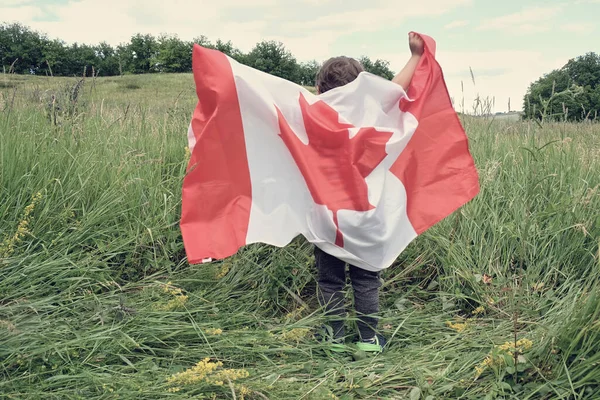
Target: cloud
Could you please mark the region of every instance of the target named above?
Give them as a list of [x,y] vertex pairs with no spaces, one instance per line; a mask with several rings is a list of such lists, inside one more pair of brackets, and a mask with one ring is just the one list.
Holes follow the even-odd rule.
[[5,7],[11,7],[31,3],[31,0],[3,0],[2,2],[2,6]]
[[470,4],[472,0],[423,0],[416,2],[405,0],[394,1],[390,0],[380,0],[368,4],[368,7],[358,7],[341,12],[334,10],[330,13],[308,21],[303,21],[290,24],[286,27],[291,31],[320,29],[331,30],[339,30],[345,33],[372,31],[399,25],[409,19],[417,17],[430,17],[442,15],[458,7]]
[[571,23],[567,24],[563,24],[560,28],[562,31],[574,33],[587,34],[591,33],[595,29],[595,25],[591,23]]
[[9,2],[8,7],[4,7],[4,5],[0,7],[0,23],[5,22],[9,23],[16,22],[27,23],[41,17],[45,14],[39,7],[27,5],[28,6],[11,7]]
[[[163,0],[68,0],[65,4],[19,5],[21,0],[7,0],[17,6],[0,8],[0,18],[19,21],[54,38],[60,38],[69,43],[77,42],[93,44],[105,41],[113,45],[126,42],[136,33],[146,33],[157,35],[164,33],[176,34],[181,38],[187,40],[203,35],[214,41],[218,38],[231,41],[243,51],[248,51],[260,40],[280,40],[299,60],[322,59],[331,55],[333,46],[343,37],[355,33],[373,32],[397,27],[416,17],[436,17],[462,6],[471,4],[473,0],[422,0],[415,2],[408,0],[373,0],[370,4],[360,0],[346,0],[340,10],[340,0],[301,0],[292,7],[282,7],[280,1],[272,0],[174,0],[166,7]],[[46,15],[52,15],[52,20],[42,20]]]
[[[231,10],[241,13],[248,9],[259,10],[264,15],[276,6],[276,0],[254,0],[250,6],[245,0],[222,0],[216,1],[174,0],[166,8],[162,0],[104,0],[100,2],[96,0],[72,0],[64,4],[37,6],[32,5],[0,8],[1,19],[8,22],[18,21],[46,33],[51,37],[59,38],[71,43],[76,42],[93,44],[105,41],[114,45],[128,41],[135,33],[149,33],[155,35],[163,33],[177,34],[181,37],[189,40],[202,34],[208,36],[212,39],[221,38],[233,41],[237,46],[248,47],[256,43],[265,24],[259,20],[238,22],[230,22],[225,14]],[[52,14],[53,21],[41,20],[48,12]]]
[[513,33],[530,33],[543,32],[551,29],[550,21],[561,12],[563,6],[559,6],[527,8],[515,13],[509,14],[494,18],[484,20],[478,27],[477,30],[500,30]]
[[345,10],[341,12],[336,8],[314,9],[313,13],[320,16],[313,19],[311,14],[308,18],[281,23],[277,34],[271,36],[282,41],[300,60],[319,59],[331,56],[330,47],[342,37],[356,33],[366,33],[373,32],[383,29],[392,29],[403,25],[409,20],[420,17],[437,17],[459,7],[471,4],[473,0],[422,0],[416,3],[408,0],[377,0],[367,5],[362,1],[348,1],[344,2]]
[[449,23],[444,26],[445,29],[453,29],[466,26],[469,24],[469,21],[463,20],[456,20]]

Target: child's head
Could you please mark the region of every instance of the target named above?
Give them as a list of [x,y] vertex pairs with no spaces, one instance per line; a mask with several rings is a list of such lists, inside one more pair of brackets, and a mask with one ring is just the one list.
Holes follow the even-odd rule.
[[364,71],[363,67],[357,60],[347,57],[342,56],[329,59],[322,66],[317,74],[315,83],[319,94],[326,92],[337,87],[342,86],[355,80],[360,73]]

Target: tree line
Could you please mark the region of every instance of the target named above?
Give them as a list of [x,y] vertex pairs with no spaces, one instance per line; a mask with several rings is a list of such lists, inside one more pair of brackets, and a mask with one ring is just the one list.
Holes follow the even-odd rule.
[[[111,76],[129,74],[191,72],[193,43],[218,50],[246,65],[302,85],[312,85],[320,65],[317,61],[299,62],[282,43],[273,41],[260,41],[247,53],[242,52],[229,41],[217,40],[213,43],[206,36],[199,36],[190,41],[182,40],[175,35],[163,35],[135,34],[128,42],[113,46],[105,42],[94,45],[75,43],[69,44],[59,39],[50,39],[46,34],[35,31],[19,23],[2,23],[0,27],[0,62],[4,71],[10,73],[61,76]],[[524,98],[523,115],[527,119],[576,121],[596,119],[600,111],[600,56],[595,53],[589,53],[568,61],[563,68],[552,71],[531,84]],[[387,61],[363,56],[359,60],[367,71],[391,80],[394,75]]]
[[600,112],[600,55],[592,52],[570,60],[561,68],[546,74],[531,84],[524,98],[523,110],[525,119],[573,121],[598,120]]
[[[317,61],[299,62],[282,43],[274,41],[263,41],[258,43],[247,53],[242,52],[229,41],[218,40],[214,43],[204,36],[199,36],[190,41],[182,40],[175,35],[163,35],[137,34],[132,36],[129,42],[113,46],[105,42],[94,45],[75,43],[69,44],[59,39],[51,39],[46,34],[35,31],[19,23],[2,23],[0,27],[0,62],[5,72],[25,74],[61,76],[113,76],[127,74],[162,73],[177,73],[192,72],[192,51],[194,43],[218,50],[246,65],[302,85],[313,85],[315,77],[320,65]],[[394,75],[387,61],[378,59],[374,61],[364,55],[360,60],[367,71],[374,73],[387,79],[392,79]]]

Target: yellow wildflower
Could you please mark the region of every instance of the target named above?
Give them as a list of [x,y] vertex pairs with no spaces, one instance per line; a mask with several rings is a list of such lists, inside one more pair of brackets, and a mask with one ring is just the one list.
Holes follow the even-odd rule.
[[206,358],[199,362],[193,367],[182,372],[173,375],[167,379],[167,382],[172,384],[174,383],[183,385],[187,385],[197,383],[203,380],[210,374],[217,369],[223,365],[221,362],[211,362],[209,358]]
[[[512,357],[515,355],[515,350],[519,354],[521,354],[527,350],[531,349],[533,345],[532,341],[528,339],[521,339],[516,342],[505,342],[504,344],[495,346],[495,349],[499,350],[500,352],[504,352]],[[486,357],[480,364],[475,367],[476,375],[477,377],[481,375],[485,370],[487,368],[494,366],[501,365],[504,363],[504,359],[501,355],[496,352],[492,351]]]
[[450,321],[446,321],[446,325],[451,329],[455,330],[456,332],[461,333],[465,331],[468,327],[468,325],[465,321],[465,323],[453,323]]
[[503,363],[503,359],[499,358],[494,358],[493,359],[491,355],[488,355],[479,365],[475,367],[476,372],[478,376],[482,374],[485,370],[486,369],[495,365],[499,365]]
[[483,306],[478,306],[472,313],[473,315],[477,315],[485,313],[485,307]]
[[511,349],[513,347],[513,343],[511,342],[505,342],[505,344],[498,346],[499,349],[503,351],[507,351]]
[[183,294],[183,290],[177,287],[172,285],[170,281],[165,284],[162,284],[163,288],[163,292],[173,296],[173,298],[163,305],[159,305],[155,307],[156,310],[163,311],[169,311],[181,308],[187,303],[188,296]]
[[308,336],[310,332],[310,329],[306,328],[295,328],[288,331],[283,332],[279,335],[282,340],[287,342],[292,341],[298,342],[302,339]]
[[22,241],[24,237],[30,234],[29,227],[31,219],[31,215],[34,210],[37,203],[41,200],[42,196],[40,191],[33,196],[30,204],[25,207],[20,221],[17,227],[15,234],[5,239],[0,245],[0,258],[10,256],[14,252],[14,248]]
[[527,339],[521,339],[517,341],[517,346],[521,347],[525,350],[528,350],[532,348],[533,344],[533,343],[531,340]]
[[226,382],[230,381],[234,381],[238,379],[242,379],[248,377],[249,375],[248,371],[244,369],[225,369],[220,371],[219,371],[207,378],[206,381],[215,385],[222,386]]
[[157,306],[158,310],[165,311],[170,311],[182,308],[186,303],[188,299],[188,296],[184,295],[179,295],[170,300],[164,305],[158,307]]
[[302,313],[305,309],[305,306],[301,306],[295,309],[291,312],[287,314],[286,315],[286,319],[291,320],[295,320],[299,318],[297,317],[300,317]]
[[223,333],[223,330],[219,328],[208,328],[210,329],[206,329],[206,333],[210,335],[219,335]]
[[520,354],[527,350],[531,349],[533,345],[532,341],[528,339],[521,339],[516,342],[506,342],[502,345],[498,346],[498,349],[507,353],[512,356],[514,356],[515,351]]
[[245,386],[241,385],[238,389],[238,390],[240,397],[241,400],[244,400],[245,396],[249,395],[253,392],[250,389]]
[[189,385],[199,383],[203,381],[210,384],[221,386],[226,382],[248,377],[249,375],[248,371],[244,369],[227,369],[219,370],[223,365],[221,361],[213,362],[208,358],[205,358],[193,367],[182,372],[173,375],[166,380],[170,384]]
[[173,286],[171,281],[170,281],[165,284],[164,283],[164,288],[163,290],[164,292],[175,296],[177,295],[181,295],[183,290],[174,286]]
[[228,263],[224,263],[220,266],[222,267],[216,272],[215,277],[215,278],[219,280],[223,278],[227,275],[230,270],[230,264]]

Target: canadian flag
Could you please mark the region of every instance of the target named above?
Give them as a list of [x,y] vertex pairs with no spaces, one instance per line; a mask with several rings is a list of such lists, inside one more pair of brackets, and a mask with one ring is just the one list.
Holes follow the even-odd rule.
[[451,102],[440,67],[435,58],[435,41],[422,34],[426,47],[407,93],[398,85],[364,71],[353,82],[316,96],[303,87],[245,66],[219,52],[194,45],[193,71],[198,99],[188,133],[191,156],[183,184],[181,229],[188,260],[192,264],[229,257],[247,244],[260,242],[282,247],[299,235],[330,254],[358,267],[373,271],[388,268],[413,239],[469,201],[479,192],[478,175],[469,151],[467,138]]

